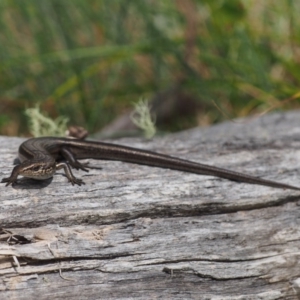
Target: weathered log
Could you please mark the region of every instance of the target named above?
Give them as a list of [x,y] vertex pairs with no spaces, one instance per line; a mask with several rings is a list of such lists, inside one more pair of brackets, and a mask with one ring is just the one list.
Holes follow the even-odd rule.
[[[2,229],[0,248],[0,299],[157,299],[300,299],[300,226],[299,192],[235,182],[210,176],[204,176],[157,168],[110,161],[89,160],[92,168],[89,173],[76,172],[87,184],[83,186],[73,186],[68,183],[66,177],[59,174],[51,180],[40,182],[22,178],[13,188],[0,184],[1,196],[0,225]],[[300,152],[300,112],[274,114],[252,120],[243,120],[240,124],[229,122],[203,129],[198,128],[150,141],[134,139],[121,139],[118,143],[151,150],[299,186]],[[6,177],[10,174],[18,146],[25,139],[0,137],[0,177]]]

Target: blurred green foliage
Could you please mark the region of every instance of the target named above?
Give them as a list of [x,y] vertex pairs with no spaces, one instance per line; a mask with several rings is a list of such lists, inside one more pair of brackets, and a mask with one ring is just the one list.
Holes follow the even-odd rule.
[[243,116],[274,108],[294,108],[298,106],[297,97],[292,101],[283,101],[299,92],[300,70],[298,66],[300,37],[299,17],[300,1],[246,0],[94,0],[1,0],[0,5],[0,132],[13,135],[26,133],[24,109],[34,107],[37,103],[54,118],[61,115],[68,116],[72,124],[83,125],[93,133],[142,97],[150,98],[154,94],[176,84],[181,85],[183,90],[202,105],[197,114],[196,124],[211,123],[230,117]]

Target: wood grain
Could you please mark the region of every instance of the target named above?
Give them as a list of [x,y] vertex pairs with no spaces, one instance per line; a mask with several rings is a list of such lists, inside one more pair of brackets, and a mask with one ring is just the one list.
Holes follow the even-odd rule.
[[[300,299],[300,226],[299,192],[234,182],[210,176],[202,176],[158,168],[108,161],[89,160],[91,168],[89,173],[74,172],[87,183],[83,186],[73,186],[67,183],[67,178],[60,173],[51,180],[44,182],[23,179],[12,188],[0,184],[0,223],[2,230],[0,246],[0,299],[200,299]],[[203,129],[198,128],[150,141],[138,139],[124,139],[113,142],[151,150],[295,185],[300,185],[299,175],[300,161],[300,112],[271,114],[262,118],[229,122]],[[10,174],[19,144],[25,139],[0,136],[0,177],[6,177]]]

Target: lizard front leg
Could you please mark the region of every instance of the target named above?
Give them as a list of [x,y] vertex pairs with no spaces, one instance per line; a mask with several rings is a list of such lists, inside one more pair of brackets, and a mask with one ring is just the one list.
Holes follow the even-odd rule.
[[64,169],[64,171],[69,181],[72,185],[77,184],[80,186],[80,185],[85,184],[81,179],[75,177],[72,172],[70,166],[65,162],[61,162],[56,164],[56,168],[57,170],[62,169]]
[[67,160],[72,167],[78,170],[79,169],[80,169],[86,172],[89,172],[89,170],[84,167],[89,163],[83,164],[79,162],[71,151],[65,147],[61,149],[61,153],[63,157]]

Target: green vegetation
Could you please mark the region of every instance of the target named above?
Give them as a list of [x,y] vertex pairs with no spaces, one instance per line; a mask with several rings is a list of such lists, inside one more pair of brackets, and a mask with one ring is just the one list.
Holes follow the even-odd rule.
[[63,115],[70,119],[70,123],[86,127],[91,132],[96,131],[141,98],[151,98],[156,92],[165,90],[172,86],[181,85],[183,91],[193,97],[201,106],[191,125],[213,123],[228,118],[248,115],[276,109],[289,109],[299,107],[300,69],[298,65],[300,38],[300,1],[246,0],[84,0],[2,0],[0,6],[0,133],[13,135],[28,134],[24,112],[26,108],[32,108],[37,104],[53,118]]
[[31,134],[33,137],[50,136],[65,136],[67,131],[67,124],[69,120],[65,117],[61,116],[53,120],[50,118],[46,116],[41,113],[39,107],[34,107],[36,108],[30,108],[25,110],[25,114],[28,116],[29,120],[29,130]]
[[134,104],[134,110],[131,115],[131,119],[134,124],[139,128],[143,130],[145,138],[151,139],[150,138],[154,137],[154,136],[156,132],[155,123],[155,119],[151,114],[151,108],[148,102],[148,100],[143,100],[141,99],[140,101]]

